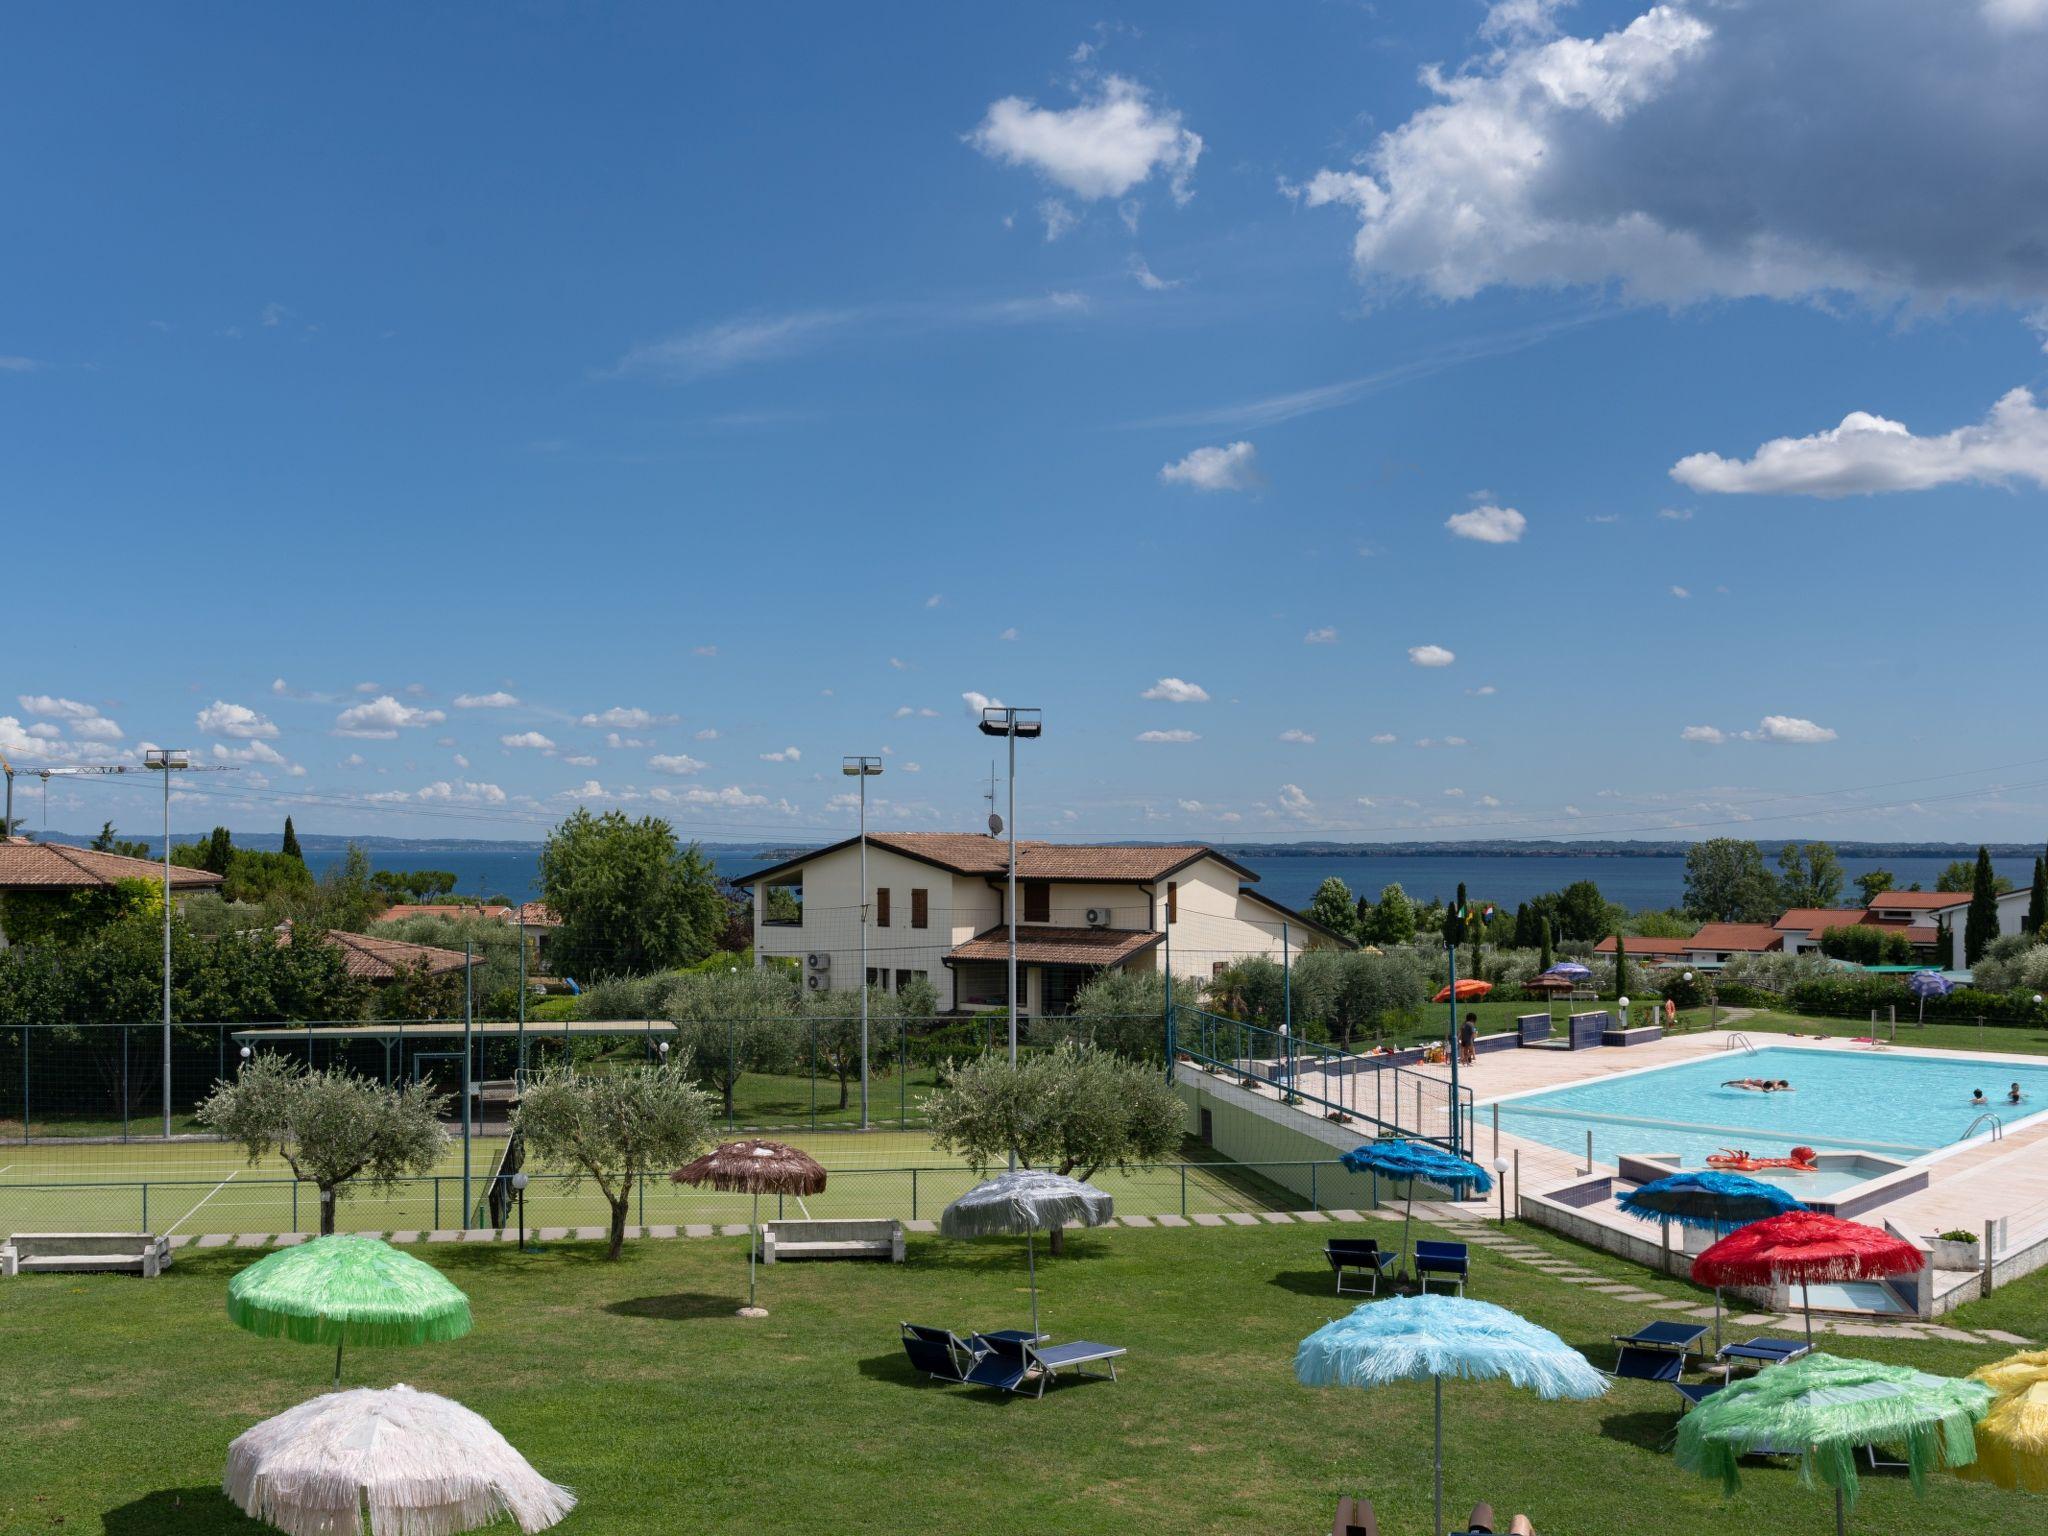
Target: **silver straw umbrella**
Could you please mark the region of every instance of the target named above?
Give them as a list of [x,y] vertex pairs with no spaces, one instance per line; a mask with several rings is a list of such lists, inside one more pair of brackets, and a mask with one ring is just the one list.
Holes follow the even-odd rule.
[[360,1536],[366,1515],[371,1536],[451,1536],[510,1517],[528,1534],[558,1523],[576,1504],[571,1491],[544,1478],[481,1416],[447,1398],[399,1385],[383,1390],[361,1388],[321,1395],[253,1427],[231,1442],[222,1489],[245,1513],[293,1536]]
[[1112,1196],[1089,1184],[1043,1170],[1019,1169],[997,1176],[969,1190],[943,1210],[939,1229],[944,1236],[961,1239],[1022,1233],[1026,1235],[1033,1338],[1040,1337],[1035,1269],[1035,1235],[1038,1230],[1070,1225],[1094,1227],[1108,1223],[1114,1217]]
[[762,1194],[806,1196],[821,1193],[827,1185],[827,1170],[808,1154],[786,1144],[767,1140],[741,1140],[725,1143],[671,1174],[672,1181],[726,1192],[747,1193],[753,1196],[749,1253],[749,1290],[747,1303],[738,1313],[748,1318],[768,1315],[756,1302],[756,1253],[760,1239],[759,1201]]

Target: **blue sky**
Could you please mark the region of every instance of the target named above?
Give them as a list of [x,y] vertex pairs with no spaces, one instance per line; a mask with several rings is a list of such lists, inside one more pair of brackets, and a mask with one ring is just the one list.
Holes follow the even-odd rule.
[[[0,72],[0,498],[8,509],[11,640],[0,747],[18,766],[116,761],[164,743],[243,772],[191,781],[179,823],[481,837],[533,835],[575,803],[655,810],[703,837],[804,837],[848,830],[840,754],[886,752],[876,824],[976,826],[990,757],[970,718],[977,694],[1046,709],[1021,782],[1027,833],[1225,837],[1612,836],[1700,830],[1969,839],[2042,836],[2048,751],[2028,620],[2043,552],[2048,306],[2048,2],[1632,5],[1452,4],[851,9],[135,7],[19,15]],[[53,785],[52,828],[154,820],[146,783]]]

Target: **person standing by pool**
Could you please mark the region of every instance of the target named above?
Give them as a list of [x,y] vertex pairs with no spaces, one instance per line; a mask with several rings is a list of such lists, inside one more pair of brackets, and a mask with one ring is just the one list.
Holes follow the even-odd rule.
[[1678,1010],[1675,999],[1667,995],[1664,1000],[1663,1006],[1665,1018],[1665,1025],[1667,1029],[1675,1028]]
[[1461,1026],[1459,1038],[1460,1060],[1462,1065],[1476,1065],[1476,1052],[1477,1024],[1476,1013],[1468,1012]]

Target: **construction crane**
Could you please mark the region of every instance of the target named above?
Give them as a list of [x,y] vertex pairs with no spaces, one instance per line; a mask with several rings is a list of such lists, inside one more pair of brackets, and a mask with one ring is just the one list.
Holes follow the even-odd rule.
[[[171,853],[169,807],[171,774],[178,771],[239,771],[231,765],[191,765],[187,749],[147,749],[143,764],[82,764],[36,769],[46,788],[50,777],[111,776],[137,772],[161,772],[163,779],[162,903],[164,912],[162,978],[162,1131],[167,1143],[172,1133],[172,1092]],[[13,770],[9,768],[7,774],[10,810]]]

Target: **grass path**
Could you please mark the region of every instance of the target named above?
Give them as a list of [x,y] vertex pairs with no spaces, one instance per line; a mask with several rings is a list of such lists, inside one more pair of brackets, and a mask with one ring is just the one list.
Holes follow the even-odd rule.
[[[1044,1323],[1057,1338],[1098,1337],[1130,1347],[1119,1383],[1058,1387],[1038,1402],[928,1384],[908,1370],[895,1338],[904,1317],[962,1328],[1015,1325],[1026,1310],[1021,1244],[913,1238],[908,1265],[779,1265],[761,1278],[769,1319],[745,1324],[731,1315],[746,1285],[741,1239],[638,1243],[614,1266],[595,1245],[560,1243],[537,1255],[464,1245],[419,1250],[472,1294],[478,1322],[469,1339],[412,1350],[351,1351],[350,1382],[407,1382],[454,1396],[487,1416],[546,1473],[574,1486],[584,1502],[562,1529],[577,1536],[815,1532],[821,1510],[844,1529],[903,1536],[1154,1531],[1305,1536],[1327,1529],[1339,1493],[1369,1494],[1390,1536],[1427,1527],[1430,1390],[1425,1383],[1361,1394],[1300,1388],[1290,1367],[1298,1339],[1343,1309],[1318,1252],[1329,1225],[1072,1233],[1068,1258],[1041,1264]],[[182,1254],[165,1278],[37,1277],[9,1282],[0,1315],[0,1356],[15,1366],[0,1408],[0,1531],[189,1536],[257,1533],[216,1491],[225,1443],[243,1428],[325,1388],[320,1351],[240,1333],[222,1313],[226,1282],[255,1253]],[[1830,1506],[1786,1468],[1757,1464],[1734,1499],[1674,1469],[1667,1449],[1675,1399],[1667,1388],[1624,1382],[1598,1402],[1545,1404],[1499,1383],[1447,1385],[1448,1500],[1460,1514],[1480,1497],[1574,1536],[1739,1536],[1827,1529]],[[1863,1536],[2035,1529],[2041,1504],[1938,1475],[1920,1500],[1901,1476],[1867,1473],[1854,1527]],[[1479,1251],[1473,1293],[1531,1315],[1604,1364],[1612,1335],[1655,1313]],[[1996,1356],[1999,1347],[1945,1340],[1839,1338],[1834,1349],[1956,1374]],[[2048,1296],[2044,1274],[1958,1313],[1959,1324],[2039,1334]],[[1509,1233],[1661,1297],[1704,1294],[1518,1225]],[[1354,1228],[1389,1240],[1397,1221]]]

